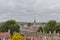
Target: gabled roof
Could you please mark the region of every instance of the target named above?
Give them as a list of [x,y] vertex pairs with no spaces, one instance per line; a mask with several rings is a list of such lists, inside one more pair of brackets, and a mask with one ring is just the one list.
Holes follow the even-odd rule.
[[4,37],[7,38],[11,36],[9,32],[3,32],[5,33],[0,33],[0,37]]

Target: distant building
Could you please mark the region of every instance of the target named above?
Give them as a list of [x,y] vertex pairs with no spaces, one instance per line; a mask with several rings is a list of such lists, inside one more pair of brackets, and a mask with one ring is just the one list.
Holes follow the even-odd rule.
[[[25,32],[37,32],[38,28],[44,24],[38,23],[37,24],[36,20],[35,18],[33,23],[26,23],[22,25],[20,25],[20,32],[21,34],[25,34]],[[28,25],[29,25],[29,26],[28,27]]]

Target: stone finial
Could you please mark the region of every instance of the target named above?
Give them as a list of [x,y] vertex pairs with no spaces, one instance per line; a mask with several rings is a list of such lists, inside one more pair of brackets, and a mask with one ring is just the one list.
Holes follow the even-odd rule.
[[56,31],[54,31],[53,34],[56,34]]
[[10,29],[8,29],[9,34],[10,33]]
[[51,34],[51,31],[49,31],[49,34]]

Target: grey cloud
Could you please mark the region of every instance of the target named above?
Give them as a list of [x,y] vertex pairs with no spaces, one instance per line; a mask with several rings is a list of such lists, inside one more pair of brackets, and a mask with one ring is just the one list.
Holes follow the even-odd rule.
[[[48,20],[55,19],[55,20],[60,21],[59,17],[60,17],[60,0],[0,0],[0,16],[2,17],[0,19],[1,21],[8,20],[8,19],[14,19],[18,21],[32,21],[34,16],[36,17],[37,21],[39,22],[40,21],[40,22],[43,22],[43,21],[48,21]],[[25,19],[26,18],[26,20]],[[58,19],[58,20],[57,19]]]

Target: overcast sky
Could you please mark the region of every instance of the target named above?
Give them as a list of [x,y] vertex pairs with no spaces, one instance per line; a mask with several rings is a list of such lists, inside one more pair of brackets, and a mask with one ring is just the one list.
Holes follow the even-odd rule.
[[50,20],[56,20],[60,22],[60,0],[0,0],[0,22],[2,22],[8,20],[13,19],[20,22],[33,22],[34,16],[36,18],[37,22],[46,22]]

